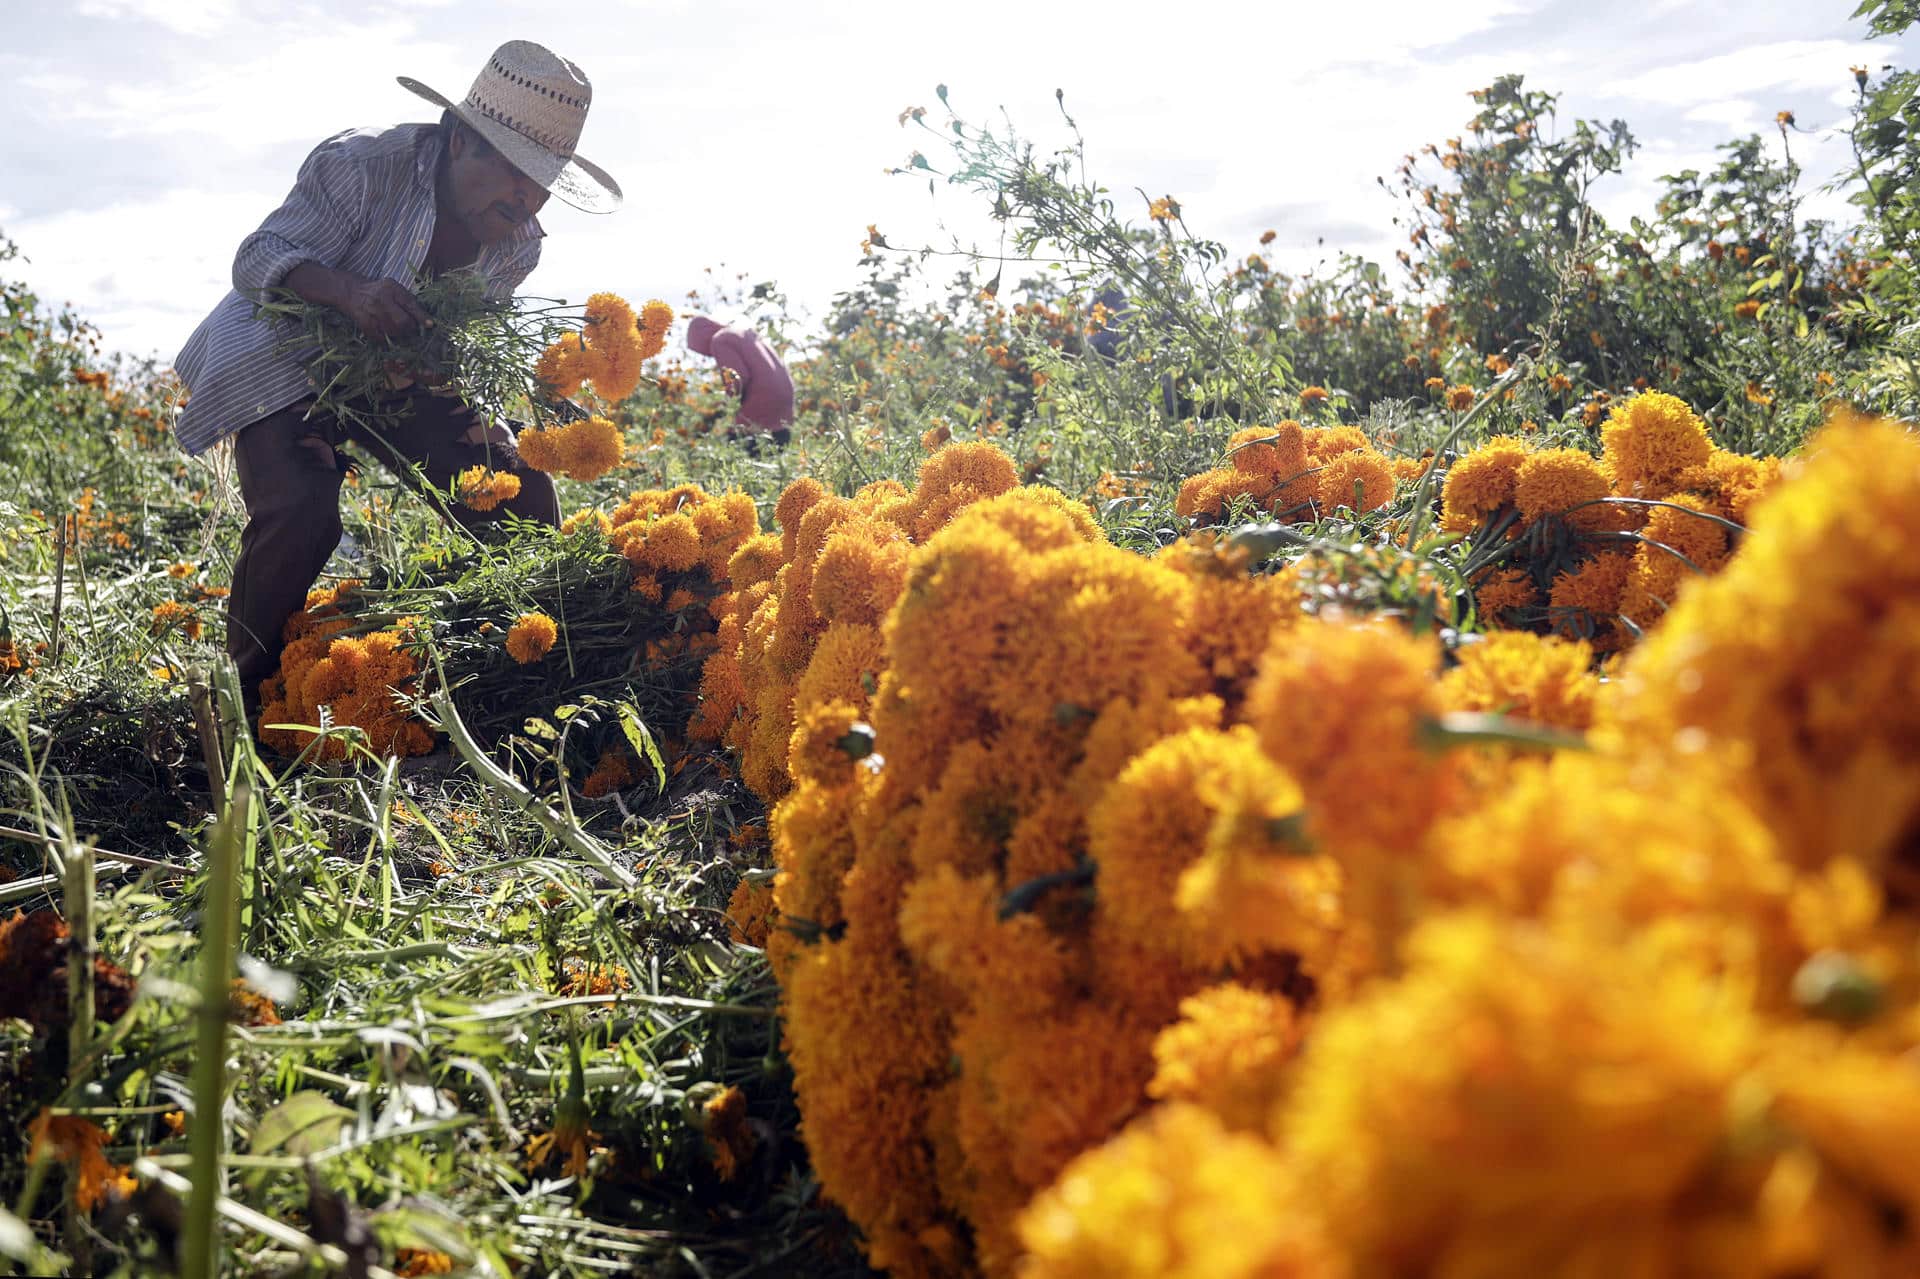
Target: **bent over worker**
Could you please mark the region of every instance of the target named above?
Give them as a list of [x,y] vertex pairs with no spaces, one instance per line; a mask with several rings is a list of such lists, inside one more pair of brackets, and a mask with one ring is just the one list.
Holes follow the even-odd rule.
[[553,481],[520,461],[504,425],[484,421],[456,398],[414,387],[399,423],[376,433],[314,409],[314,388],[302,358],[284,349],[285,330],[254,316],[255,301],[276,286],[342,313],[367,337],[380,340],[431,322],[408,287],[417,277],[467,268],[481,273],[489,297],[510,297],[539,261],[543,230],[536,217],[551,193],[587,212],[611,212],[622,200],[613,178],[574,153],[591,101],[591,85],[577,66],[537,44],[514,40],[496,49],[459,103],[406,76],[399,84],[444,108],[439,122],[343,132],[324,141],[309,155],[284,203],[238,248],[232,289],[192,335],[175,362],[190,397],[175,429],[182,447],[196,454],[231,435],[246,518],[229,598],[226,644],[242,683],[250,720],[258,711],[259,684],[278,667],[285,621],[299,608],[340,539],[339,492],[346,462],[338,448],[349,440],[405,479],[418,472],[442,491],[469,466],[484,465],[519,476],[520,494],[487,514],[441,504],[450,517],[470,525],[508,513],[552,525],[559,521]]

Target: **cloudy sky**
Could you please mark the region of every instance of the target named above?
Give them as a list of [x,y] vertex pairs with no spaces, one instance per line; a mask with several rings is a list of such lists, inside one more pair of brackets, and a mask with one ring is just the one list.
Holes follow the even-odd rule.
[[1775,112],[1793,110],[1812,210],[1837,207],[1813,189],[1841,164],[1850,64],[1912,63],[1913,46],[1867,41],[1849,0],[1388,0],[1067,4],[1052,0],[977,0],[964,6],[813,0],[599,0],[586,4],[424,0],[70,0],[58,5],[2,0],[8,30],[0,62],[0,228],[32,261],[2,266],[98,322],[114,348],[168,358],[225,290],[235,245],[282,198],[307,150],[338,129],[432,118],[436,111],[393,83],[407,73],[459,99],[490,50],[506,38],[536,39],[582,65],[594,84],[595,102],[580,150],[623,182],[626,209],[602,218],[550,204],[545,258],[528,289],[576,301],[597,288],[676,301],[720,272],[776,280],[815,313],[858,278],[858,243],[872,221],[897,245],[942,241],[939,225],[975,226],[977,198],[882,173],[933,139],[896,125],[901,109],[922,104],[939,120],[934,85],[949,84],[954,109],[978,123],[1005,112],[1023,134],[1050,148],[1064,140],[1052,95],[1060,88],[1088,140],[1090,172],[1129,200],[1134,188],[1177,196],[1194,227],[1242,251],[1271,226],[1281,263],[1300,269],[1336,249],[1391,254],[1393,202],[1373,182],[1419,144],[1455,134],[1474,109],[1465,92],[1509,71],[1561,94],[1561,117],[1626,118],[1643,146],[1629,169],[1596,194],[1609,216],[1648,210],[1660,174],[1711,163],[1717,143],[1755,130],[1772,136]]

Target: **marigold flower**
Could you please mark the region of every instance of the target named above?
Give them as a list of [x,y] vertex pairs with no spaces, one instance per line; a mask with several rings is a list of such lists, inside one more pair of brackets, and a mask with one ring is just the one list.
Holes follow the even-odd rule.
[[1300,400],[1303,408],[1324,404],[1329,398],[1329,393],[1324,387],[1316,386],[1309,386],[1300,391]]
[[625,460],[625,444],[618,427],[606,417],[593,416],[555,427],[521,431],[516,442],[521,457],[535,469],[585,482],[599,478]]
[[1282,995],[1231,983],[1210,987],[1182,1001],[1179,1020],[1162,1030],[1152,1046],[1156,1069],[1146,1091],[1158,1101],[1199,1103],[1234,1131],[1261,1132],[1266,1128],[1274,1104],[1287,1091],[1293,1062],[1303,1039],[1304,1025],[1292,1001]]
[[748,1121],[748,1103],[744,1092],[737,1086],[728,1086],[705,1101],[701,1107],[701,1129],[707,1143],[715,1172],[722,1181],[732,1181],[751,1158],[759,1143]]
[[549,653],[556,641],[558,633],[557,625],[551,617],[539,612],[530,612],[520,616],[509,630],[505,642],[506,649],[515,661],[523,665],[539,661]]
[[1530,454],[1527,445],[1516,436],[1495,437],[1454,463],[1447,471],[1442,491],[1442,528],[1451,532],[1469,532],[1489,516],[1512,504],[1520,468]]
[[186,561],[179,561],[169,566],[168,572],[169,576],[179,580],[190,577],[197,571],[197,567],[194,563]]
[[1614,519],[1611,509],[1600,501],[1610,495],[1608,480],[1599,463],[1581,449],[1561,448],[1530,453],[1521,461],[1514,478],[1513,501],[1523,519],[1531,521],[1545,516],[1565,514],[1576,527],[1595,529],[1607,526]]
[[1706,462],[1714,449],[1704,423],[1681,399],[1663,392],[1641,392],[1612,409],[1603,428],[1601,465],[1616,495],[1653,498],[1665,496],[1682,471]]
[[730,897],[726,912],[730,937],[735,943],[762,948],[767,946],[777,913],[772,886],[763,882],[742,878]]
[[1758,314],[1762,305],[1760,301],[1753,299],[1748,299],[1735,304],[1734,311],[1737,317],[1741,319],[1754,319]]
[[1311,1214],[1303,1209],[1312,1194],[1293,1190],[1281,1154],[1263,1139],[1230,1130],[1200,1106],[1176,1103],[1157,1108],[1113,1139],[1079,1157],[1020,1213],[1019,1237],[1027,1254],[1021,1273],[1031,1279],[1336,1279],[1345,1272],[1319,1239]]
[[411,1279],[415,1277],[448,1274],[452,1273],[454,1266],[453,1258],[448,1254],[436,1250],[399,1247],[395,1255],[395,1274]]
[[1476,398],[1476,393],[1472,387],[1461,385],[1447,388],[1446,401],[1449,409],[1458,412],[1466,411],[1472,407]]
[[156,635],[171,629],[177,630],[189,640],[198,640],[202,633],[202,624],[197,612],[188,605],[175,601],[166,601],[153,607],[151,614],[151,628]]
[[1585,731],[1593,720],[1595,701],[1601,684],[1592,670],[1593,655],[1590,645],[1521,631],[1504,631],[1482,637],[1477,643],[1463,644],[1454,652],[1458,663],[1440,679],[1440,699],[1451,710],[1500,713],[1521,720],[1576,731]]
[[456,479],[456,494],[462,503],[477,511],[484,512],[490,511],[519,494],[521,482],[518,476],[509,472],[494,472],[481,465],[475,465],[461,472]]
[[83,1212],[90,1212],[111,1194],[126,1195],[136,1187],[126,1170],[111,1163],[102,1152],[107,1136],[97,1125],[80,1116],[54,1114],[44,1107],[28,1126],[29,1160],[58,1159],[68,1166],[73,1203]]
[[634,783],[637,779],[633,771],[629,752],[616,747],[611,747],[603,752],[595,767],[581,783],[582,794],[588,798],[602,798]]

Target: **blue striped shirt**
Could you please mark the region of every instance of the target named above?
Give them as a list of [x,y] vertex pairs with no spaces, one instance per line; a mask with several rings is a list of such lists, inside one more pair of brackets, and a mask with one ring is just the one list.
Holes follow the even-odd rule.
[[[307,157],[285,202],[240,244],[233,265],[233,289],[194,331],[174,363],[190,398],[176,422],[176,439],[190,453],[198,454],[223,438],[310,395],[313,389],[306,362],[313,352],[275,350],[294,331],[288,324],[269,324],[254,318],[255,296],[280,284],[292,269],[306,260],[371,279],[385,277],[412,288],[427,254],[436,218],[435,173],[444,145],[438,124],[405,124],[382,130],[348,130],[325,140]],[[503,242],[482,247],[474,266],[487,278],[489,297],[510,297],[539,261],[542,230],[532,217]]]

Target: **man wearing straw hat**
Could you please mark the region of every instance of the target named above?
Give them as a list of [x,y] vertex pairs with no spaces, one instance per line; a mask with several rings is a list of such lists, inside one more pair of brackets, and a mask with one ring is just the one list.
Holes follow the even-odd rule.
[[195,454],[230,436],[247,517],[230,591],[226,643],[242,682],[250,718],[258,706],[258,687],[279,663],[282,629],[324,567],[342,534],[338,497],[344,470],[338,446],[350,440],[403,476],[418,465],[426,480],[444,491],[467,466],[487,465],[519,476],[520,493],[488,516],[456,507],[456,518],[473,522],[508,512],[551,525],[559,521],[553,481],[521,463],[504,428],[481,420],[456,398],[413,388],[409,413],[379,436],[311,409],[313,388],[301,358],[280,348],[285,334],[254,316],[254,300],[276,286],[343,313],[369,338],[380,339],[432,323],[408,287],[417,276],[470,267],[484,276],[490,297],[509,297],[538,263],[543,231],[535,217],[552,193],[585,212],[610,213],[622,200],[615,180],[574,152],[591,102],[591,85],[577,66],[537,44],[512,40],[496,49],[459,103],[408,77],[399,84],[443,108],[440,123],[343,132],[322,142],[308,157],[284,203],[240,245],[233,266],[233,289],[193,333],[175,363],[191,397],[175,427],[182,447]]

